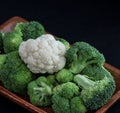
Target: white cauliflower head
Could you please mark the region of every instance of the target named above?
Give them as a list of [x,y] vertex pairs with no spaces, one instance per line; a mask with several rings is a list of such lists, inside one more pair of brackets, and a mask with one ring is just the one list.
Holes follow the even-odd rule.
[[65,57],[66,49],[65,45],[59,41],[56,41],[54,37],[52,35],[48,34],[45,34],[35,39],[28,39],[27,41],[23,41],[20,45],[19,48],[19,54],[22,60],[26,63],[28,68],[29,68],[31,72],[36,73],[44,73],[48,72],[49,73],[53,73],[58,71],[62,69],[65,65],[66,61]]

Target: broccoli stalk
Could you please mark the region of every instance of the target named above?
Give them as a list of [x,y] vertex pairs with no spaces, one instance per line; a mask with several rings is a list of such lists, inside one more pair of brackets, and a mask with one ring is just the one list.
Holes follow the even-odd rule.
[[111,97],[115,90],[115,85],[114,81],[113,81],[107,77],[105,76],[102,80],[94,81],[90,80],[87,76],[85,76],[78,74],[79,75],[75,75],[74,77],[74,81],[77,85],[78,84],[79,87],[82,88],[81,95],[81,97],[83,101],[87,108],[92,109],[90,110],[95,110],[107,103],[108,101]]
[[85,67],[91,64],[98,64],[96,65],[102,66],[104,64],[105,60],[104,56],[95,48],[89,44],[85,42],[78,42],[74,43],[72,47],[67,51],[65,56],[66,58],[66,68],[70,70],[73,73],[77,74],[81,72]]

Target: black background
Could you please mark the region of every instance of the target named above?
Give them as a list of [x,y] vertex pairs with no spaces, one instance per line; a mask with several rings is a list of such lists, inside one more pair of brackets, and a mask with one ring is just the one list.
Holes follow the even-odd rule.
[[[97,3],[93,2],[78,2],[74,0],[75,1],[52,1],[54,0],[44,1],[38,0],[24,1],[24,2],[16,0],[15,2],[9,1],[10,2],[5,1],[5,3],[0,3],[0,24],[1,24],[9,19],[14,16],[19,16],[24,18],[28,20],[28,21],[35,20],[40,22],[44,26],[46,30],[55,35],[63,38],[67,40],[72,44],[77,41],[85,41],[89,43],[95,47],[101,52],[103,53],[106,59],[106,62],[118,68],[120,68],[120,10],[119,5],[118,3],[108,2],[101,3],[101,2]],[[30,112],[12,102],[1,95],[0,96],[0,113],[28,113]],[[120,102],[118,101],[115,105],[110,108],[107,113],[120,113]]]

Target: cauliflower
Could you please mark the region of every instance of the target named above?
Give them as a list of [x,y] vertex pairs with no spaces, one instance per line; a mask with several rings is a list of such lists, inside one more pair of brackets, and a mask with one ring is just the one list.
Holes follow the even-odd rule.
[[50,34],[45,34],[35,39],[29,39],[26,41],[24,41],[20,44],[19,49],[19,54],[21,58],[30,70],[31,72],[36,73],[53,73],[58,71],[62,69],[65,65],[66,61],[65,57],[66,49],[65,45],[59,41],[55,40],[55,38]]

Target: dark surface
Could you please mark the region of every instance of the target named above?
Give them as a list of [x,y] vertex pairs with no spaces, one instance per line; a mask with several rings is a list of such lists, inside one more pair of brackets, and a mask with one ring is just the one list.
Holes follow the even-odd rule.
[[[38,21],[42,24],[43,24],[46,30],[55,35],[64,38],[70,42],[71,44],[77,41],[85,41],[93,45],[94,46],[103,53],[106,59],[106,62],[118,68],[120,68],[120,13],[119,4],[107,3],[84,3],[72,2],[54,1],[54,2],[50,0],[49,2],[45,1],[38,1],[40,2],[33,1],[25,2],[20,2],[16,0],[12,4],[11,2],[1,3],[0,8],[0,24],[1,24],[10,18],[14,16],[19,16],[24,18],[30,21],[30,20],[34,20]],[[0,95],[0,113],[29,113],[28,111],[12,102],[4,97]],[[107,113],[120,113],[120,102],[118,101],[115,105],[110,108]]]

